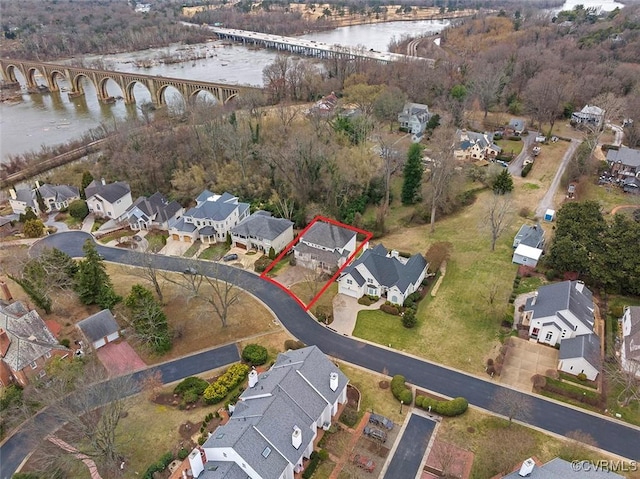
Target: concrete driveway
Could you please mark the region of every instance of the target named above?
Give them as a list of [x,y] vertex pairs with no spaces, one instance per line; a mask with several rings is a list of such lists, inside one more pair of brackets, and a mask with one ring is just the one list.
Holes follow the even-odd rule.
[[533,375],[538,374],[545,375],[547,370],[552,369],[557,369],[559,351],[554,348],[522,339],[514,337],[510,339],[511,344],[505,357],[500,378],[500,382],[528,392],[532,390],[533,386],[531,379]]
[[355,327],[356,323],[357,315],[360,310],[371,310],[378,309],[382,303],[382,299],[369,306],[359,304],[357,299],[352,297],[341,294],[337,294],[333,300],[333,321],[331,325],[332,328],[341,334],[347,335],[351,335]]
[[192,243],[174,240],[170,236],[167,240],[166,245],[157,253],[160,254],[170,256],[181,256],[188,250]]

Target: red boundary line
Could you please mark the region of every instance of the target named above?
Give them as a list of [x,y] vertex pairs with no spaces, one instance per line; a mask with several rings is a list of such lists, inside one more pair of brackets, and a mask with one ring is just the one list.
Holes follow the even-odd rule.
[[[337,221],[323,216],[316,216],[311,223],[304,228],[297,237],[292,240],[282,252],[271,263],[259,277],[266,280],[277,286],[290,296],[306,311],[308,311],[337,278],[340,274],[352,261],[370,240],[374,235],[370,232],[366,231]],[[269,272],[300,240],[305,233],[318,221],[329,223],[364,235],[365,239],[361,243],[347,259],[343,266],[329,279],[317,295],[307,305],[288,288],[274,279],[267,276]]]

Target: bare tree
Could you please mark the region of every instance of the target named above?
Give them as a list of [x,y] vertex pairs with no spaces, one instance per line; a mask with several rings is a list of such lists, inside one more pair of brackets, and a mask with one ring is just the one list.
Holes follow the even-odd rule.
[[640,364],[635,361],[629,361],[623,366],[619,360],[612,364],[607,364],[606,372],[608,378],[614,385],[619,387],[620,391],[616,399],[619,404],[624,407],[628,406],[632,401],[636,401],[640,402]]
[[159,369],[149,373],[141,380],[140,384],[141,390],[146,394],[148,401],[153,401],[157,398],[161,391],[163,386],[162,373]]
[[163,288],[165,280],[164,273],[158,268],[158,256],[153,252],[132,253],[130,261],[127,261],[127,264],[134,264],[138,266],[134,268],[127,268],[127,272],[143,279],[151,283],[160,303],[164,303]]
[[491,194],[489,199],[486,204],[486,211],[480,226],[481,228],[488,229],[491,235],[491,251],[494,251],[497,241],[504,232],[510,226],[513,219],[512,200],[511,196],[507,194],[501,195]]
[[475,73],[473,80],[472,90],[479,102],[484,112],[484,118],[487,118],[489,109],[497,103],[499,99],[501,91],[504,86],[505,81],[504,66],[481,62],[481,66]]
[[561,73],[557,70],[553,69],[540,72],[528,82],[524,95],[528,111],[539,124],[541,129],[544,123],[549,123],[550,127],[548,133],[550,136],[556,120],[562,113],[564,104],[569,97],[569,85],[572,84],[570,76]]
[[530,417],[533,405],[531,398],[527,395],[514,390],[502,387],[494,394],[492,404],[495,411],[507,417],[510,424],[514,419],[517,420],[525,421]]
[[291,220],[293,217],[295,209],[294,201],[288,198],[280,196],[278,192],[274,190],[272,193],[270,200],[275,207],[279,216],[283,218]]
[[457,456],[457,450],[452,444],[437,440],[435,443],[431,453],[433,456],[437,465],[440,470],[440,477],[447,479],[450,478],[456,477],[452,469],[455,464]]
[[560,450],[558,455],[563,459],[569,461],[581,460],[588,456],[588,451],[586,446],[597,447],[597,441],[590,435],[580,430],[571,431],[566,434],[566,439]]

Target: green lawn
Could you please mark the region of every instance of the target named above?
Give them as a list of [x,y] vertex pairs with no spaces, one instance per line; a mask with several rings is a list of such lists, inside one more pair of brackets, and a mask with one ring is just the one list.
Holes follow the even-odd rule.
[[546,283],[546,279],[539,277],[523,277],[520,281],[519,285],[514,291],[517,295],[526,293],[534,291],[538,289],[542,285]]
[[149,246],[149,251],[156,252],[161,250],[167,244],[168,233],[164,232],[156,231],[149,231],[145,237],[148,242]]
[[210,260],[218,260],[222,258],[229,249],[225,243],[217,243],[210,246],[206,249],[199,255],[199,259]]
[[[415,329],[408,329],[403,327],[400,316],[395,316],[384,312],[380,310],[363,310],[358,313],[356,324],[352,335],[361,338],[377,343],[386,345],[399,350],[406,350],[415,338]],[[416,328],[420,327],[419,323]]]
[[104,218],[96,218],[95,217],[94,222],[92,229],[92,232],[94,232],[98,230],[101,226],[105,224],[108,220]]
[[185,252],[182,256],[190,258],[194,256],[201,246],[202,244],[200,240],[196,240]]
[[515,156],[519,155],[523,148],[524,143],[523,141],[505,140],[499,140],[495,143],[502,148],[502,155],[508,155],[513,154],[515,158]]

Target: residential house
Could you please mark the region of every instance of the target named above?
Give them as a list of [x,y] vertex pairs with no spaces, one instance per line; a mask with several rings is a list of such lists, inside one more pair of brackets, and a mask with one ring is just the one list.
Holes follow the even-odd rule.
[[502,151],[500,147],[493,142],[493,134],[487,133],[481,133],[465,130],[456,130],[456,144],[454,150],[454,156],[460,160],[494,160]]
[[544,231],[539,223],[532,226],[524,224],[522,225],[514,239],[513,246],[515,249],[512,259],[513,263],[535,267],[543,252],[544,240]]
[[398,115],[398,121],[400,125],[400,128],[406,130],[413,135],[421,136],[425,130],[428,122],[432,116],[430,113],[427,105],[415,103],[407,102],[404,106],[402,111]]
[[227,192],[220,195],[204,190],[196,199],[196,205],[188,210],[181,218],[170,223],[169,232],[173,240],[188,242],[199,240],[206,244],[212,244],[226,241],[227,235],[233,227],[249,216],[249,204],[240,202],[238,198]]
[[522,463],[516,470],[505,476],[496,476],[505,479],[521,479],[525,477],[532,479],[622,479],[625,477],[612,471],[605,467],[596,467],[595,464],[585,461],[584,468],[581,463],[577,461],[571,462],[559,458],[555,458],[543,464],[530,457]]
[[635,177],[628,177],[624,179],[622,186],[625,193],[640,194],[640,179]]
[[293,222],[286,219],[273,217],[270,212],[262,211],[256,211],[237,225],[231,229],[232,244],[238,247],[249,250],[254,249],[268,254],[272,247],[277,254],[282,250],[294,239],[293,230]]
[[582,110],[572,113],[571,122],[580,125],[595,126],[593,127],[601,128],[603,125],[605,111],[602,109],[594,105],[586,105]]
[[333,362],[314,346],[280,354],[271,368],[262,374],[252,370],[249,376],[249,386],[241,395],[238,402],[232,408],[233,414],[225,425],[219,426],[202,446],[203,454],[196,448],[188,457],[193,477],[200,479],[242,478],[259,479],[293,479],[295,473],[302,471],[305,461],[312,453],[319,428],[328,429],[340,406],[347,401],[347,389],[348,379]]
[[527,299],[523,312],[523,324],[529,325],[529,335],[531,339],[554,346],[561,343],[564,339],[593,333],[594,319],[594,305],[591,291],[580,281],[565,281],[557,283],[541,286],[533,296]]
[[392,303],[402,305],[408,296],[418,290],[427,272],[428,264],[422,255],[416,254],[407,259],[399,256],[397,251],[389,251],[380,243],[375,247],[367,250],[356,260],[344,270],[338,280],[339,286],[338,292],[355,298],[359,298],[366,294],[385,298]]
[[629,148],[621,145],[619,149],[609,149],[607,153],[606,160],[609,166],[612,175],[620,179],[633,178],[640,178],[640,150]]
[[148,230],[154,228],[165,230],[169,230],[169,223],[179,220],[184,211],[181,205],[175,201],[170,201],[158,191],[148,198],[142,196],[135,200],[131,206],[127,209],[123,215],[122,220],[127,221],[130,227],[134,230]]
[[510,130],[514,135],[519,136],[526,130],[526,121],[523,119],[518,118],[514,118],[512,119],[511,119],[508,126],[508,130]]
[[640,377],[640,306],[626,306],[621,320],[622,324],[622,330],[621,363],[622,367],[627,371]]
[[588,380],[595,381],[602,368],[601,347],[601,339],[595,334],[587,334],[569,338],[563,339],[560,345],[558,370],[575,375],[584,374]]
[[104,179],[99,180],[93,180],[85,189],[85,195],[89,211],[97,216],[105,217],[116,220],[120,218],[132,204],[132,200],[130,186],[125,182],[116,182],[107,184]]
[[[32,189],[25,188],[16,190],[10,190],[10,204],[15,214],[24,214],[29,206],[37,215],[48,212],[57,211],[68,207],[71,202],[80,199],[79,191],[77,187],[66,185],[61,185],[41,184],[36,180],[36,187]],[[40,195],[44,206],[44,211],[41,211],[40,205],[38,201],[38,195]]]
[[9,304],[3,301],[0,304],[0,386],[5,386],[14,382],[25,387],[33,378],[42,379],[46,374],[45,366],[52,357],[67,357],[70,353],[69,349],[59,344],[54,336],[36,310],[29,310],[20,300]]
[[315,103],[310,110],[310,112],[323,116],[327,116],[331,115],[334,111],[338,103],[338,99],[334,92],[330,92],[332,93],[322,98]]
[[88,317],[77,323],[77,326],[92,346],[96,350],[116,340],[120,337],[120,328],[113,315],[109,309],[105,309]]
[[15,228],[14,224],[18,221],[10,218],[4,217],[0,217],[0,237],[4,237],[9,235],[13,233]]
[[301,237],[299,241],[294,247],[294,256],[298,264],[310,269],[320,269],[325,272],[330,273],[344,265],[348,258],[356,250],[356,233],[352,230],[322,221],[315,221],[312,225]]

